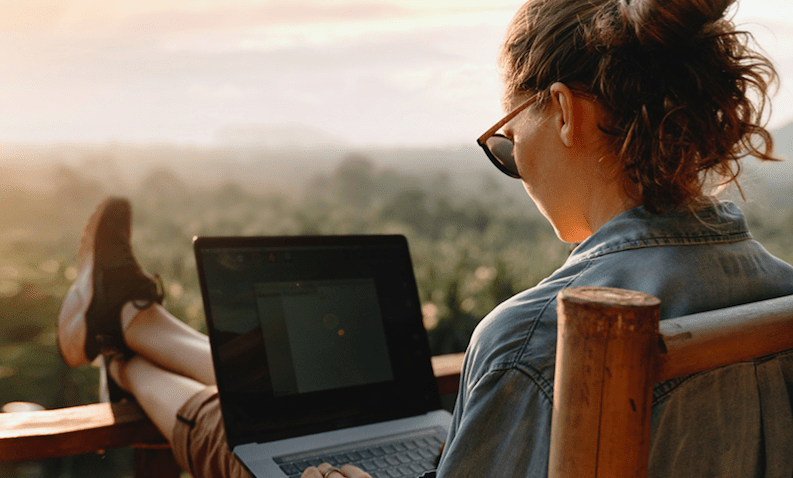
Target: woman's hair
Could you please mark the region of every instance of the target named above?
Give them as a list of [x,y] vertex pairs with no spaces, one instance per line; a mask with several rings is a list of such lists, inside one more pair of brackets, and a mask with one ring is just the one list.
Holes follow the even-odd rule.
[[622,164],[628,179],[639,184],[645,208],[654,213],[693,205],[713,178],[725,185],[737,181],[741,158],[752,155],[764,160],[772,160],[773,140],[764,126],[764,110],[768,103],[768,89],[777,79],[773,65],[766,57],[751,48],[752,38],[749,33],[736,31],[732,22],[723,17],[734,0],[531,0],[523,6],[513,20],[502,48],[500,62],[508,99],[535,92],[541,93],[540,106],[548,100],[548,88],[555,82],[563,82],[573,89],[595,96],[605,114],[600,126],[611,138],[610,146]]

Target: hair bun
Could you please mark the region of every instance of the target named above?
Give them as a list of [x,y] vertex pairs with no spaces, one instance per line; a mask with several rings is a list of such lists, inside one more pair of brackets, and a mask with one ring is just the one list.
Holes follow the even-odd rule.
[[704,26],[720,20],[735,0],[619,0],[626,23],[634,30],[640,43],[645,46],[656,45],[669,46],[686,42],[702,30]]

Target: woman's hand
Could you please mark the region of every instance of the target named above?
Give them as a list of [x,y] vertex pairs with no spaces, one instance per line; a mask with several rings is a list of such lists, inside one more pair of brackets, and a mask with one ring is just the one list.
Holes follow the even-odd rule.
[[308,467],[301,476],[301,478],[373,478],[369,474],[358,468],[352,465],[344,465],[339,469],[327,463],[324,463],[316,467]]

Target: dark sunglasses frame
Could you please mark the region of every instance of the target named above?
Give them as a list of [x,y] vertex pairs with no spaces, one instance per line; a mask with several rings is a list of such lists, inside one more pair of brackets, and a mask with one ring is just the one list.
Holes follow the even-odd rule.
[[535,94],[527,100],[514,109],[478,138],[477,142],[490,160],[501,172],[513,178],[520,179],[515,162],[514,153],[510,153],[510,157],[505,160],[500,158],[491,149],[486,142],[493,137],[497,137],[512,143],[510,139],[496,132],[524,110],[538,100],[540,94]]

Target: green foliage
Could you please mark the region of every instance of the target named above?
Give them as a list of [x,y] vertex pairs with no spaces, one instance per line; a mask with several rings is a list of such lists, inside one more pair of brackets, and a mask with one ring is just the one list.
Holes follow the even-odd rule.
[[[191,245],[193,235],[258,235],[398,233],[408,236],[426,325],[434,354],[464,351],[475,325],[502,300],[537,283],[562,264],[570,248],[558,240],[545,220],[520,190],[520,184],[485,174],[455,177],[447,172],[417,174],[379,167],[362,155],[347,156],[335,170],[313,177],[302,190],[290,194],[251,190],[231,181],[210,186],[190,184],[167,169],[155,169],[135,187],[122,192],[133,201],[133,247],[144,268],[163,277],[167,308],[197,330],[206,330]],[[34,401],[49,408],[96,401],[98,375],[95,369],[68,370],[59,358],[55,342],[55,321],[62,298],[76,274],[75,263],[83,226],[96,205],[105,195],[118,194],[118,188],[87,179],[69,168],[59,167],[51,188],[37,191],[0,187],[0,318],[0,404],[16,400]],[[790,207],[765,208],[760,202],[743,205],[756,237],[784,260],[793,261],[793,213]]]
[[[143,179],[138,187],[126,192],[133,204],[133,247],[144,268],[162,277],[166,291],[166,307],[191,326],[205,331],[203,311],[190,242],[193,235],[273,235],[374,233],[402,233],[408,237],[433,350],[436,354],[463,351],[477,322],[499,302],[542,279],[563,261],[567,251],[527,199],[519,207],[490,176],[482,176],[480,188],[459,187],[446,172],[420,176],[378,167],[363,155],[347,156],[334,171],[311,179],[302,194],[291,195],[253,191],[231,182],[210,187],[189,185],[168,169],[156,169]],[[65,167],[59,167],[53,188],[43,191],[0,189],[0,225],[0,341],[0,401],[33,400],[49,408],[95,401],[97,377],[96,370],[67,370],[59,359],[55,342],[55,323],[60,302],[76,272],[76,254],[85,221],[102,197],[116,192]]]

